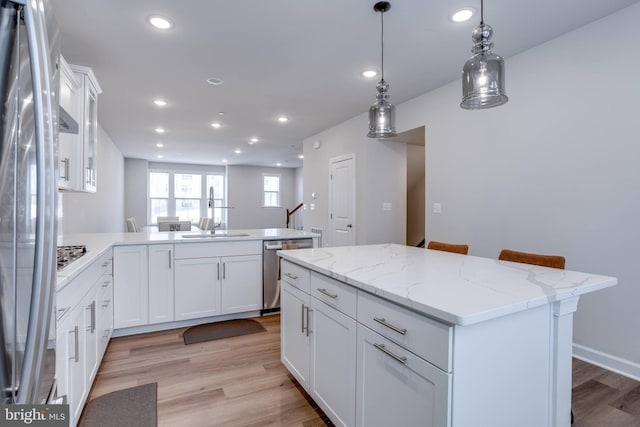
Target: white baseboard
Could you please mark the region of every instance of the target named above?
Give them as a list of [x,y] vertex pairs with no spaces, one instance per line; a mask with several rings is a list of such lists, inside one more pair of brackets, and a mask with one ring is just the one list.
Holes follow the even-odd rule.
[[640,364],[624,359],[596,350],[580,345],[573,343],[573,357],[603,368],[617,373],[638,381],[640,381]]

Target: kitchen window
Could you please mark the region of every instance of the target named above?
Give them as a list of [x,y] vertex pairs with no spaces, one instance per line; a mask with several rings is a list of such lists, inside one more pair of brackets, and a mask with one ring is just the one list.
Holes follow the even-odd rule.
[[280,175],[275,175],[263,174],[263,207],[280,207]]
[[175,171],[156,171],[149,171],[149,217],[147,223],[156,225],[158,216],[178,216],[180,221],[189,221],[196,226],[201,217],[207,217],[211,215],[209,207],[209,188],[214,187],[214,205],[218,208],[214,208],[214,220],[217,226],[226,224],[226,211],[220,207],[225,206],[225,174],[198,173]]

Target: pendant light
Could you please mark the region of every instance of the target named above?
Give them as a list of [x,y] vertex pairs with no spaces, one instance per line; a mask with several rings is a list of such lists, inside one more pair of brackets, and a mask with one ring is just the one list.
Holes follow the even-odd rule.
[[484,23],[483,14],[483,0],[481,0],[481,23],[473,30],[472,37],[474,44],[472,51],[473,55],[465,64],[463,68],[462,84],[463,94],[462,101],[460,105],[463,109],[485,109],[505,104],[508,100],[504,87],[504,61],[502,57],[491,52],[493,44],[490,40],[493,32],[492,27]]
[[395,106],[388,102],[388,93],[389,85],[384,79],[384,28],[383,15],[390,9],[391,5],[389,2],[383,1],[375,4],[373,8],[375,12],[380,12],[381,20],[381,79],[376,86],[377,91],[376,102],[369,108],[369,131],[367,136],[373,138],[383,138],[396,136],[395,123]]

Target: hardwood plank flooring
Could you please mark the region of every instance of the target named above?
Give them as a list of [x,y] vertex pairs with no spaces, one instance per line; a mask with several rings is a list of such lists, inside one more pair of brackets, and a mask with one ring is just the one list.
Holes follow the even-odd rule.
[[[160,332],[112,339],[96,377],[89,399],[117,390],[152,382],[158,382],[158,426],[186,426],[190,427],[209,426],[241,427],[284,426],[300,426],[307,427],[332,426],[330,421],[306,394],[280,362],[280,332],[279,315],[256,318],[266,328],[266,332],[184,346],[182,338],[183,328]],[[640,427],[640,383],[581,361],[573,359],[573,410],[575,417],[574,427]]]

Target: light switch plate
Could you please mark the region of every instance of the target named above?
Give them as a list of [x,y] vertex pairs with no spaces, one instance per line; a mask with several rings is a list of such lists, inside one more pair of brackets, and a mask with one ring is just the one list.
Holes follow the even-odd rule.
[[384,202],[383,205],[383,211],[391,211],[392,209],[392,203],[390,202]]
[[435,214],[439,214],[442,212],[442,208],[441,203],[437,202],[435,203],[433,203],[433,213]]

